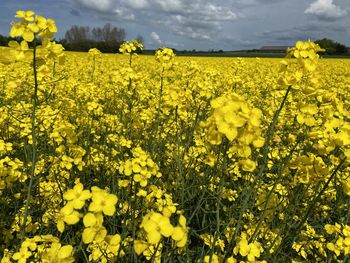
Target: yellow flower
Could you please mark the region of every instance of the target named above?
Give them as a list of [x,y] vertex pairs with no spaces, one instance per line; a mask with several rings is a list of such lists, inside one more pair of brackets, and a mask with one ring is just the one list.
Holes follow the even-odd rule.
[[234,249],[234,253],[237,255],[239,251],[239,254],[244,257],[246,257],[249,253],[250,250],[248,242],[246,238],[242,238],[238,243]]
[[163,64],[170,64],[173,60],[175,56],[175,55],[172,49],[168,48],[161,48],[156,51],[155,56],[157,61]]
[[249,244],[250,249],[249,253],[247,257],[250,262],[255,262],[255,258],[259,258],[260,256],[261,251],[263,251],[261,246],[258,242],[254,242]]
[[56,242],[52,243],[50,247],[43,252],[41,256],[41,262],[46,263],[56,262],[59,263],[69,263],[74,262],[73,255],[73,248],[71,245],[67,245],[63,246],[59,243]]
[[32,251],[35,251],[37,248],[37,246],[35,238],[27,238],[22,244],[21,246],[24,247],[28,248]]
[[18,61],[20,61],[26,58],[26,54],[28,53],[29,49],[28,43],[24,40],[19,44],[18,42],[14,41],[10,41],[8,45],[13,50],[15,58]]
[[245,160],[241,160],[240,159],[239,164],[243,171],[252,172],[256,169],[256,162],[253,161],[249,159],[243,159]]
[[125,41],[120,47],[119,50],[120,53],[125,54],[131,54],[138,50],[143,50],[143,46],[142,43],[137,42],[135,39],[133,39],[129,42]]
[[36,13],[30,10],[26,11],[18,10],[20,11],[17,11],[15,16],[16,18],[20,18],[28,22],[33,22],[34,20],[34,14]]
[[57,229],[62,233],[64,230],[64,223],[66,223],[70,225],[73,225],[79,222],[80,218],[80,216],[79,212],[74,210],[74,208],[73,203],[67,203],[60,211],[58,215],[57,225]]
[[169,218],[159,213],[153,212],[151,212],[144,217],[140,226],[142,228],[145,230],[147,237],[147,241],[151,244],[158,244],[162,236],[167,237],[171,236],[174,230],[174,228],[171,224]]
[[[50,33],[54,33],[58,32],[55,22],[53,19],[47,19],[41,16],[37,15],[36,18],[38,27],[39,27],[41,31],[45,32],[46,34],[49,32]],[[46,32],[44,31],[48,31]]]
[[19,36],[22,36],[24,40],[28,42],[32,42],[34,40],[35,36],[33,31],[28,28],[26,29],[25,29],[22,35]]
[[211,248],[215,247],[219,247],[220,248],[223,253],[225,249],[225,244],[223,240],[219,238],[218,237],[214,244],[214,236],[209,234],[201,234],[200,237],[204,242],[205,244]]
[[172,236],[171,236],[174,241],[182,241],[180,240],[184,239],[185,235],[186,235],[186,231],[180,226],[177,226],[173,228],[175,229],[174,230]]
[[135,240],[134,243],[134,250],[137,255],[141,255],[149,246],[147,242],[142,240]]
[[154,245],[150,245],[143,253],[147,260],[152,260],[150,259],[154,258],[154,263],[161,263],[161,253],[163,246],[161,242],[160,244]]
[[24,40],[28,42],[32,42],[35,38],[36,35],[43,38],[52,38],[57,31],[57,28],[55,24],[55,21],[51,19],[47,19],[41,16],[37,15],[34,17],[35,12],[31,11],[17,11],[15,18],[23,19],[17,23],[13,23],[10,32],[10,37],[23,37]]
[[114,234],[116,235],[110,235],[105,238],[108,244],[108,250],[109,250],[115,255],[117,255],[118,251],[120,247],[121,240],[121,236],[118,234]]
[[102,226],[96,226],[92,227],[89,227],[84,229],[82,235],[82,241],[86,244],[90,243],[94,241],[97,242],[101,242],[105,238],[107,234],[107,230]]
[[226,261],[225,263],[237,263],[237,260],[235,258],[231,257],[229,257]]
[[102,54],[101,51],[96,48],[91,48],[90,50],[89,48],[88,54],[93,57],[100,56]]
[[28,258],[33,254],[28,250],[28,248],[26,247],[21,247],[19,252],[17,252],[11,257],[15,260],[19,262],[17,263],[26,263]]
[[329,242],[329,244],[328,242],[326,246],[327,248],[327,249],[333,252],[338,256],[339,256],[341,251],[341,247],[340,247],[336,244]]
[[219,257],[217,256],[219,255],[214,254],[211,256],[208,255],[204,257],[204,261],[203,262],[207,263],[211,262],[212,263],[217,263],[221,262]]
[[260,255],[260,254],[263,250],[259,242],[248,243],[248,241],[246,238],[246,236],[243,236],[237,244],[234,249],[234,254],[237,255],[238,253],[243,257],[247,257],[248,261],[251,262],[255,262],[255,259],[261,256]]
[[89,211],[97,213],[102,212],[106,215],[111,216],[115,213],[116,209],[115,206],[118,201],[118,197],[113,194],[110,194],[104,190],[99,189],[101,188],[96,187],[92,187],[92,202],[91,202],[89,207]]
[[100,212],[99,214],[88,213],[84,216],[83,221],[85,227],[86,227],[83,232],[82,237],[83,242],[87,244],[88,243],[90,243],[94,241],[98,242],[101,241],[106,237],[107,233],[106,229],[103,226],[103,216]]
[[[240,165],[244,171],[252,171],[256,168],[256,163],[248,159],[252,153],[252,147],[259,148],[264,145],[264,138],[261,137],[260,122],[262,115],[262,111],[256,108],[251,108],[248,104],[242,97],[235,93],[230,93],[219,97],[211,101],[212,113],[206,121],[200,123],[206,134],[205,140],[214,145],[222,144],[222,137],[225,136],[230,142],[232,146],[229,150],[229,158],[235,157],[246,158],[240,161]],[[211,157],[208,151],[207,156],[209,157],[206,163],[212,166],[214,165],[215,156]]]
[[74,189],[69,189],[63,196],[65,200],[69,201],[73,205],[74,209],[81,209],[84,205],[86,200],[91,198],[91,194],[89,190],[84,190],[83,187],[84,187],[82,183],[78,183],[72,188]]

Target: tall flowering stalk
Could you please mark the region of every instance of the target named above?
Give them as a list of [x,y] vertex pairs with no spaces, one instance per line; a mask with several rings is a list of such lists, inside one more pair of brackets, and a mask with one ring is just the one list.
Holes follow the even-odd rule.
[[89,57],[93,58],[92,59],[92,71],[91,75],[92,81],[94,81],[94,77],[96,66],[96,59],[99,57],[101,57],[101,51],[96,48],[92,48],[88,51]]
[[161,64],[161,68],[162,68],[160,76],[160,85],[158,97],[158,103],[156,120],[156,124],[155,135],[158,136],[159,127],[160,123],[160,115],[162,104],[163,92],[164,78],[164,74],[166,69],[172,66],[175,55],[172,49],[168,48],[161,48],[156,51],[155,56],[156,60]]
[[120,46],[119,51],[121,53],[125,55],[129,56],[129,72],[131,73],[129,79],[128,88],[127,93],[128,91],[128,104],[129,120],[128,122],[130,126],[129,127],[129,136],[132,137],[133,133],[133,117],[132,113],[133,107],[132,100],[134,96],[135,92],[132,88],[132,78],[131,76],[133,72],[132,65],[133,56],[137,56],[136,52],[141,51],[144,49],[143,44],[134,39],[130,40],[132,41],[126,41]]
[[39,85],[38,80],[38,53],[39,47],[38,43],[40,39],[44,43],[40,46],[41,58],[43,61],[60,56],[63,51],[63,46],[50,43],[50,40],[57,31],[57,28],[54,20],[45,18],[39,15],[37,15],[32,11],[23,11],[21,10],[16,12],[15,18],[21,19],[19,22],[13,23],[10,32],[10,37],[21,37],[24,39],[20,44],[15,41],[11,41],[8,45],[14,49],[16,60],[24,60],[27,53],[31,52],[28,47],[28,43],[32,43],[33,48],[32,53],[32,60],[34,83],[34,88],[32,98],[31,125],[32,149],[31,162],[31,166],[29,178],[30,178],[27,190],[27,194],[24,211],[23,221],[21,229],[21,236],[23,240],[25,237],[25,229],[27,220],[29,213],[29,206],[32,196],[32,190],[35,177],[35,172],[37,160],[37,150],[38,140],[36,130],[37,126],[36,121],[36,114],[39,103],[38,98],[38,89]]

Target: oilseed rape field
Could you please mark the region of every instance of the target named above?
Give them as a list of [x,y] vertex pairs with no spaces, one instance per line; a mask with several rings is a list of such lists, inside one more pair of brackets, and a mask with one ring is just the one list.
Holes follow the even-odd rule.
[[144,47],[134,40],[124,43],[120,49],[121,54],[103,54],[96,49],[83,53],[64,52],[62,45],[49,41],[57,31],[56,22],[29,11],[18,11],[10,35],[23,40],[10,42],[9,47],[0,49],[0,252],[1,262],[213,262],[350,262],[350,60],[320,58],[323,50],[312,42],[297,42],[284,59],[201,58],[177,57],[170,48],[160,48],[153,57],[135,54]]

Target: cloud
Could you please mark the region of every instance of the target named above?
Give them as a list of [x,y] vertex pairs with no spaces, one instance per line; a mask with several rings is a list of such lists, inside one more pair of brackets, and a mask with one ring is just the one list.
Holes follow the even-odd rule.
[[149,6],[149,4],[147,0],[122,0],[121,3],[121,4],[134,9],[143,9]]
[[296,25],[286,29],[266,30],[256,35],[258,39],[262,40],[264,45],[294,45],[295,42],[299,40],[306,40],[310,39],[314,41],[318,39],[327,38],[335,39],[336,41],[343,42],[339,38],[339,32],[343,32],[345,35],[348,31],[347,26],[338,24],[336,25],[332,23],[324,25],[317,22],[312,23],[304,25]]
[[239,19],[239,14],[231,9],[232,7],[226,4],[220,4],[218,0],[214,5],[213,1],[203,0],[194,0],[190,1],[180,0],[167,1],[157,0],[152,0],[155,8],[160,10],[163,14],[158,24],[163,24],[170,30],[176,34],[190,39],[209,40],[213,38],[217,33],[223,29],[223,25],[227,22],[233,21]]
[[233,0],[234,4],[238,7],[243,7],[243,8],[255,6],[268,5],[274,4],[278,4],[288,1],[286,0]]
[[83,7],[100,12],[108,12],[114,9],[114,1],[106,0],[101,0],[97,1],[91,0],[74,0]]
[[71,8],[70,13],[71,15],[76,16],[80,16],[80,12],[78,10],[72,9]]
[[138,1],[136,0],[129,1],[128,5],[121,5],[119,1],[113,0],[101,0],[97,1],[93,0],[74,0],[75,3],[79,5],[82,9],[86,9],[95,12],[95,14],[103,19],[114,18],[116,19],[129,21],[135,19],[135,16],[132,10],[129,6],[140,6],[143,1],[141,0]]
[[227,1],[219,0],[216,1],[204,0],[116,0],[72,0],[83,9],[91,11],[100,18],[105,19],[108,15],[111,21],[113,19],[142,21],[142,23],[150,26],[159,25],[165,26],[167,30],[176,34],[192,39],[210,39],[219,31],[223,29],[223,24],[230,21],[236,20],[241,16],[236,11],[232,10],[232,4]]
[[163,42],[162,41],[160,38],[160,37],[156,32],[152,32],[150,35],[151,38],[153,42],[159,45],[162,45]]
[[263,4],[264,4],[279,3],[284,1],[286,0],[257,0],[255,1]]
[[338,6],[333,3],[333,0],[317,0],[311,4],[305,11],[305,14],[315,15],[318,19],[323,20],[335,20],[339,18],[341,18],[347,15],[349,13],[345,10],[343,10]]
[[151,32],[150,37],[152,41],[150,44],[156,44],[156,46],[165,46],[175,48],[180,48],[184,47],[184,45],[183,43],[179,43],[172,41],[163,41],[160,37],[156,32]]

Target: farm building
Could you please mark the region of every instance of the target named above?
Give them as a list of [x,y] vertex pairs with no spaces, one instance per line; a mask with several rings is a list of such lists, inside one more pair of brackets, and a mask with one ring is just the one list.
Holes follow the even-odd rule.
[[264,53],[285,53],[287,49],[290,46],[264,46],[260,48],[260,51]]

